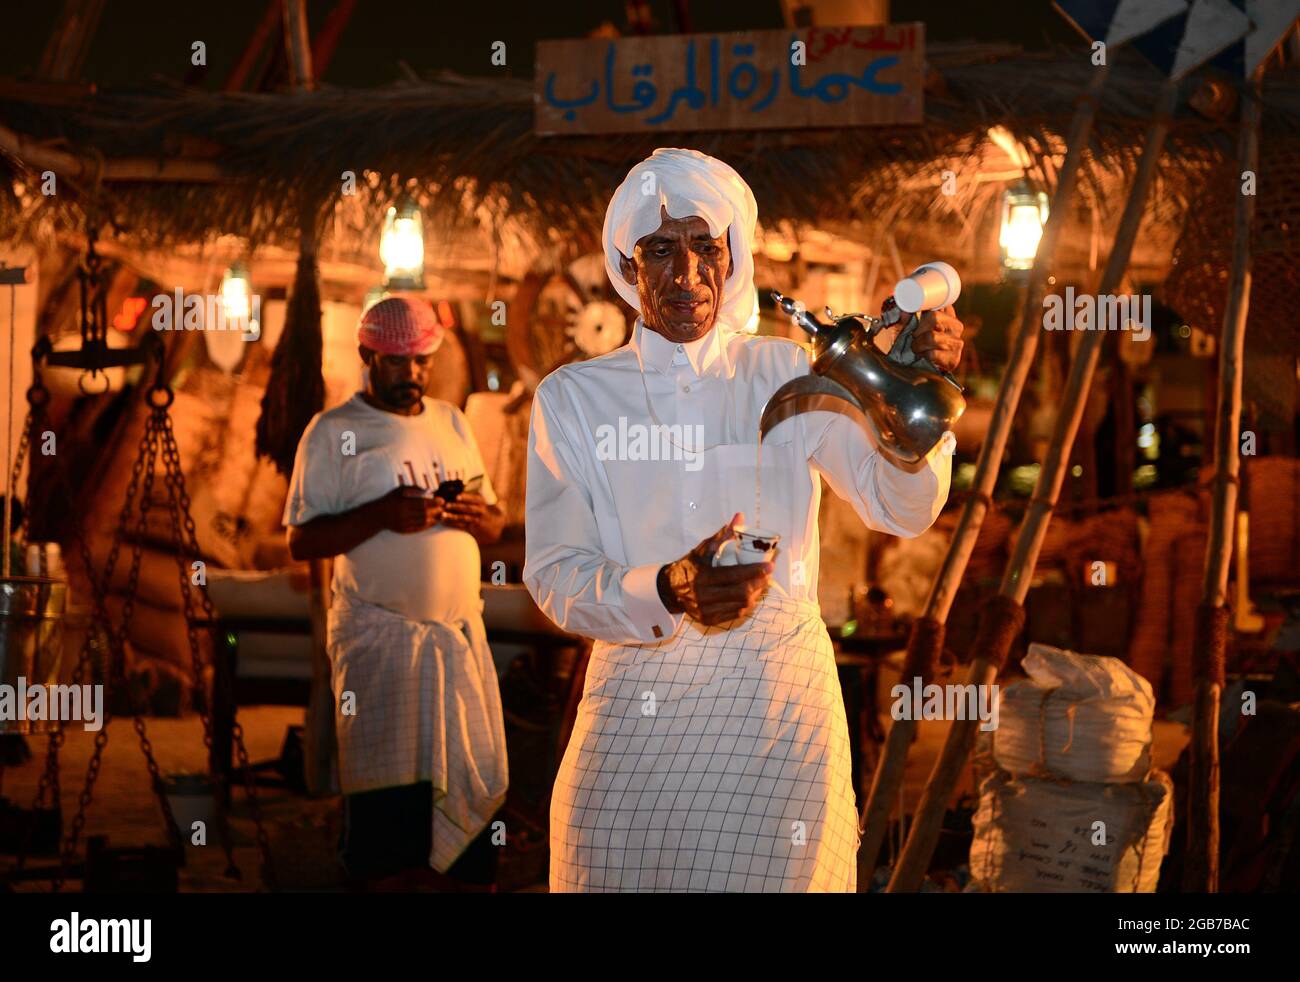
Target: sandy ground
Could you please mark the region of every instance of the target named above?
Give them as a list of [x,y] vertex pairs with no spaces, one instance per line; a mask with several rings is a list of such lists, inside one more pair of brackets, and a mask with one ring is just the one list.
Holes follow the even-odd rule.
[[[339,798],[312,799],[278,787],[258,787],[258,797],[281,889],[331,891],[343,889],[334,859],[339,829]],[[102,769],[88,813],[84,835],[107,834],[111,846],[164,845],[162,813],[150,789],[147,770],[130,719],[110,722]],[[182,891],[235,892],[258,888],[260,860],[246,796],[241,787],[236,790],[232,826],[235,860],[244,875],[238,880],[227,878],[225,857],[214,829],[204,846],[187,846],[187,865],[179,872]],[[203,772],[206,762],[200,721],[193,717],[149,720],[146,727],[162,772]],[[251,761],[277,758],[288,726],[302,723],[302,709],[256,705],[239,710]],[[503,890],[544,890],[545,856],[536,829],[508,838],[500,877]],[[906,809],[913,809],[943,742],[949,724],[937,721],[920,723],[918,739],[909,756],[903,794]],[[93,745],[93,733],[70,729],[62,754],[62,794],[66,829],[82,786]],[[2,794],[21,805],[30,805],[44,764],[45,738],[31,739],[34,757],[27,765],[5,770]],[[1156,722],[1153,755],[1156,765],[1169,769],[1188,740],[1183,725]],[[20,889],[49,889],[46,882],[21,883]],[[48,865],[52,860],[42,857],[29,861],[29,866]],[[973,789],[968,767],[962,788]]]

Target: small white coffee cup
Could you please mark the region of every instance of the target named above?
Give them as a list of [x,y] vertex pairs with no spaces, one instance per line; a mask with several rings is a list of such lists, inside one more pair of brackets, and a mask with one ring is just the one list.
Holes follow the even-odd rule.
[[761,529],[738,529],[734,537],[723,542],[714,558],[713,566],[726,566],[745,565],[769,561],[774,558],[780,538],[779,534]]

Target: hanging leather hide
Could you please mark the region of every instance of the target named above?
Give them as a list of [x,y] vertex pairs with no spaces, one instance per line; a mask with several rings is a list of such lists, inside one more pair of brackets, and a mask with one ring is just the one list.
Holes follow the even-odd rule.
[[325,388],[321,367],[322,362],[321,305],[315,247],[307,245],[304,236],[304,250],[300,253],[291,296],[288,302],[284,327],[272,359],[270,376],[262,402],[262,412],[257,424],[256,450],[259,455],[269,458],[286,478],[291,474],[298,443],[311,418],[323,408]]

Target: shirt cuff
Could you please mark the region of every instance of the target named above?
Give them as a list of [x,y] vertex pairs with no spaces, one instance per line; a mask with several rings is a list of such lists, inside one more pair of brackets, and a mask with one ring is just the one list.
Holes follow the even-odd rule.
[[663,563],[652,563],[629,569],[623,576],[622,587],[626,611],[640,640],[651,642],[667,639],[675,634],[685,614],[674,615],[667,611],[658,593],[657,576]]

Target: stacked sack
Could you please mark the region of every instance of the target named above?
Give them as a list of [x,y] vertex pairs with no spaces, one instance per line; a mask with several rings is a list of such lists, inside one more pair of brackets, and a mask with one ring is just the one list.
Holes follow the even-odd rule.
[[1151,731],[1155,702],[1150,684],[1116,658],[1083,655],[1033,643],[1022,665],[1030,677],[1000,691],[996,728],[980,735],[980,755],[994,766],[981,785],[970,862],[974,888],[990,892],[1154,892],[1173,825],[1173,785],[1167,775],[1151,767]]
[[1192,658],[1193,634],[1201,588],[1200,572],[1205,556],[1207,526],[1205,505],[1201,494],[1177,490],[1154,493],[1149,500],[1149,529],[1144,546],[1144,571],[1127,661],[1142,675],[1159,685],[1168,672],[1170,702],[1175,707],[1188,704],[1193,697]]
[[1249,570],[1252,581],[1278,582],[1294,578],[1300,547],[1300,460],[1276,456],[1252,458],[1245,461],[1247,494],[1250,513]]

